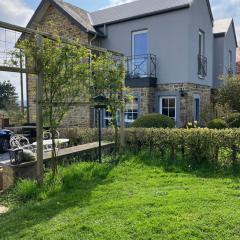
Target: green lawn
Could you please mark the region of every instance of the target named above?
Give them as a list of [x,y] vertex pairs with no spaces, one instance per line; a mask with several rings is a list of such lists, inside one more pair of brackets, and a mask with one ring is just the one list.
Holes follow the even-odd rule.
[[[0,216],[0,239],[81,239],[85,240],[90,239],[114,240],[141,239],[176,239],[180,240],[201,239],[207,240],[214,239],[240,239],[240,185],[239,178],[228,176],[223,177],[219,174],[211,175],[208,171],[186,172],[170,167],[167,171],[157,156],[152,156],[148,153],[142,153],[135,157],[129,154],[123,157],[118,165],[84,163],[61,169],[58,178],[54,187],[49,185],[50,179],[46,179],[45,186],[36,193],[35,200],[25,203],[13,202],[10,212]],[[0,199],[6,201],[13,200],[14,195],[6,195]],[[19,192],[24,191],[22,188]]]

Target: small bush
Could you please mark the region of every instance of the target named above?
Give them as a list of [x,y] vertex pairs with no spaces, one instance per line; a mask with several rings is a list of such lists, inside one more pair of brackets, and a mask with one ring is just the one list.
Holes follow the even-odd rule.
[[230,128],[240,128],[240,113],[233,113],[235,114],[231,114],[226,120],[227,123]]
[[172,119],[167,116],[158,114],[148,114],[150,115],[146,115],[139,118],[132,124],[132,127],[139,128],[174,128],[175,124],[175,123]]
[[38,192],[38,187],[36,182],[31,180],[19,180],[16,185],[15,192],[16,190],[16,195],[18,199],[24,202],[31,200],[36,199]]
[[227,123],[223,120],[221,119],[214,119],[212,120],[207,123],[207,128],[212,129],[224,129],[228,127]]

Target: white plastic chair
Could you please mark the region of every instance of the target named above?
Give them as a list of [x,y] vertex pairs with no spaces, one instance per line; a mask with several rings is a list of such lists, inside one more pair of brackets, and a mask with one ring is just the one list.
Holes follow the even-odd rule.
[[35,152],[35,150],[27,138],[21,135],[15,135],[10,138],[10,145],[12,149],[24,149],[29,150],[33,152]]

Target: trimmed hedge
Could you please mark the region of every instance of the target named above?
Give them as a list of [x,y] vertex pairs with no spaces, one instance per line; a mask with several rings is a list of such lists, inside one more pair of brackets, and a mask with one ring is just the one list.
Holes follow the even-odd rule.
[[212,129],[223,129],[228,128],[228,126],[226,122],[224,120],[220,119],[215,119],[211,120],[211,121],[207,123],[207,128]]
[[237,160],[240,141],[240,129],[231,129],[219,130],[203,128],[193,129],[133,129],[126,129],[126,147],[134,149],[138,151],[143,148],[148,148],[150,151],[155,150],[162,152],[162,157],[168,155],[171,160],[181,158],[196,164],[207,163],[212,163],[222,165],[236,164]]
[[[148,149],[151,151],[159,151],[163,157],[168,157],[171,162],[177,159],[181,159],[192,164],[210,163],[215,166],[228,166],[232,164],[235,166],[239,156],[238,152],[240,144],[240,129],[223,129],[221,130],[204,128],[188,129],[163,129],[151,128],[147,129],[141,128],[126,128],[125,132],[126,150],[132,150],[139,151],[142,149]],[[72,145],[76,145],[96,141],[98,137],[97,129],[89,129],[71,128],[69,129],[61,129],[60,131],[62,136],[69,138]],[[114,133],[113,129],[105,129],[103,133],[103,139],[106,140],[113,141],[114,137]]]
[[132,125],[132,127],[139,128],[174,128],[175,126],[175,122],[169,117],[164,115],[158,114],[149,114],[138,118]]

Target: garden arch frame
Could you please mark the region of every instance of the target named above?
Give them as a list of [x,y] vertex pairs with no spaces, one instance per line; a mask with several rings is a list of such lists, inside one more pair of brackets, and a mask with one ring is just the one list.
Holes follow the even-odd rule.
[[[42,102],[44,74],[39,66],[37,59],[35,59],[36,63],[34,68],[27,68],[25,64],[23,65],[21,60],[19,66],[13,66],[10,64],[4,64],[0,63],[0,72],[10,72],[24,74],[37,74],[36,97],[36,114],[37,136],[37,178],[38,182],[42,182],[43,178],[43,121]],[[32,29],[22,27],[12,24],[6,22],[0,21],[0,29],[20,33],[20,36],[25,35],[30,35],[35,38],[37,46],[40,48],[43,46],[43,38],[47,38],[54,41],[57,40],[56,37],[48,33],[42,32]],[[114,55],[120,57],[124,62],[124,55],[118,52],[112,51],[102,48],[94,46],[87,44],[78,44],[77,46],[86,48],[92,51],[103,53],[109,52]],[[122,109],[121,114],[121,122],[120,139],[120,143],[123,147],[124,143],[124,112],[123,114],[124,109]],[[75,41],[61,37],[61,41],[67,44],[76,45]],[[15,42],[17,43],[19,39]]]

